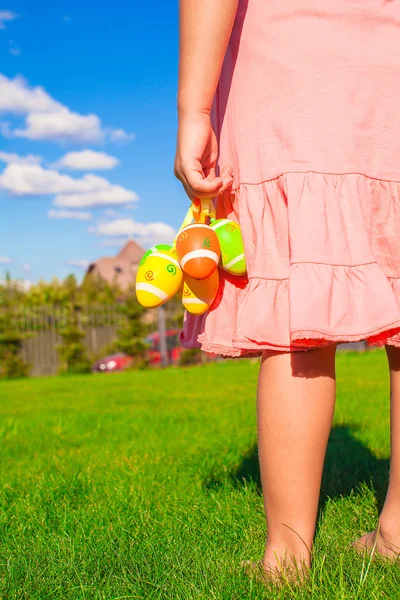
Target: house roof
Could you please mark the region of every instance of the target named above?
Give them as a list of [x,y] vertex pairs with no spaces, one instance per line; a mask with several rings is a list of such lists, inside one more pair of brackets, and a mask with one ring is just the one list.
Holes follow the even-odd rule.
[[129,239],[119,252],[117,256],[124,260],[128,260],[134,263],[139,263],[145,252],[145,251],[134,239]]
[[145,251],[135,240],[129,239],[120,251],[115,257],[103,257],[90,264],[86,274],[94,274],[100,277],[109,283],[117,283],[122,290],[126,290],[135,280],[137,270],[141,259]]

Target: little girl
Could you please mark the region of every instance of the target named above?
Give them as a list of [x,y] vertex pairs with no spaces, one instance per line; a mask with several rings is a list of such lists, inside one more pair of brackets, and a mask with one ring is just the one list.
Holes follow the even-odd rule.
[[355,548],[364,548],[395,557],[400,547],[400,0],[180,0],[180,53],[178,106],[179,123],[175,171],[190,198],[216,197],[217,215],[239,221],[243,235],[248,268],[248,281],[223,278],[215,303],[203,317],[186,316],[181,339],[185,347],[197,347],[227,357],[261,356],[257,406],[259,458],[268,530],[264,557],[260,564],[271,577],[292,564],[301,565],[303,572],[310,566],[322,472],[335,404],[335,352],[337,343],[361,340],[386,347],[391,377],[391,474],[387,497],[375,531],[368,533],[354,543]]

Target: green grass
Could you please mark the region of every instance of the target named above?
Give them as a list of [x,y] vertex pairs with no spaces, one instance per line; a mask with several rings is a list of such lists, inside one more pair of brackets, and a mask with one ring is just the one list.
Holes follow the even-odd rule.
[[241,560],[262,557],[265,529],[256,450],[255,393],[258,365],[245,361],[231,361],[190,369],[124,373],[113,375],[62,377],[1,383],[0,388],[0,506],[0,599],[169,599],[186,600],[287,598],[356,599],[400,598],[400,569],[381,560],[369,561],[345,549],[351,539],[374,527],[378,510],[384,499],[388,477],[389,437],[389,396],[385,352],[377,350],[365,355],[341,354],[338,358],[338,403],[324,471],[313,571],[310,581],[301,588],[267,589],[243,573],[239,566]]

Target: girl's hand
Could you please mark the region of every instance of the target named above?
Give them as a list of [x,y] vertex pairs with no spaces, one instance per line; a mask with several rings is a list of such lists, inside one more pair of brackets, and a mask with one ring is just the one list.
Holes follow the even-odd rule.
[[209,115],[205,114],[188,117],[179,118],[177,146],[174,168],[175,175],[182,183],[188,196],[192,201],[196,198],[211,198],[230,188],[233,181],[233,170],[227,166],[222,169],[219,178],[215,173],[215,169],[218,152],[218,146],[215,134],[212,128]]

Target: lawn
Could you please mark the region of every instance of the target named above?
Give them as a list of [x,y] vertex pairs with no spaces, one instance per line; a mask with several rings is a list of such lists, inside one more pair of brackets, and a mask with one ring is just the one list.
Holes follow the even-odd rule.
[[0,485],[1,495],[0,534],[0,599],[94,599],[273,599],[303,598],[356,599],[400,598],[400,570],[381,560],[368,561],[346,549],[350,540],[373,527],[384,497],[388,475],[389,439],[389,402],[387,365],[384,351],[378,350],[362,355],[347,353],[338,355],[338,402],[324,472],[313,572],[310,581],[302,588],[268,589],[242,573],[240,560],[261,558],[265,531],[256,449],[255,395],[258,364],[246,361],[229,361],[199,367],[92,376],[59,377],[0,383],[0,426],[1,438]]

